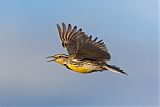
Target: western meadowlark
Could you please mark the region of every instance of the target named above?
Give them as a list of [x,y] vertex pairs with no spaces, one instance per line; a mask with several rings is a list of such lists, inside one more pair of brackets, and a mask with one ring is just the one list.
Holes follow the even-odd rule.
[[92,36],[88,36],[84,33],[86,32],[82,32],[82,29],[77,30],[77,26],[74,26],[72,30],[72,28],[71,24],[68,24],[68,29],[64,23],[62,23],[62,28],[58,23],[57,26],[60,38],[62,42],[62,46],[67,49],[69,55],[61,54],[55,54],[57,55],[46,57],[49,58],[55,58],[47,62],[49,62],[54,61],[62,65],[63,65],[69,69],[79,73],[89,73],[98,71],[102,71],[107,70],[117,73],[128,74],[126,73],[118,67],[115,67],[117,66],[107,64],[107,60],[108,62],[111,58],[110,54],[106,46],[102,40],[98,41],[97,42],[97,37],[93,39],[92,40]]

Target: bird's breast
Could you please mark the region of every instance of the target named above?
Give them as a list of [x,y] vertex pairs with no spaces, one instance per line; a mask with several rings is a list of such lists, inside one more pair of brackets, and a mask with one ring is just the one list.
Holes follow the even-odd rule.
[[92,71],[93,70],[85,66],[79,66],[71,64],[68,64],[68,68],[76,72],[83,73],[88,73]]

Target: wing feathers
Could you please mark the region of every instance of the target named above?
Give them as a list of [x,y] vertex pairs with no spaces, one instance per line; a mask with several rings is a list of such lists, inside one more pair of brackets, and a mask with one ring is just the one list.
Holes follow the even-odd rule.
[[93,41],[89,41],[92,43],[94,43],[98,38],[97,36]]
[[92,40],[92,36],[87,36],[84,31],[83,33],[81,28],[77,32],[77,26],[74,26],[72,30],[72,28],[71,24],[68,24],[68,25],[67,29],[66,26],[63,22],[62,24],[62,29],[58,23],[57,26],[60,38],[62,41],[63,48],[64,47],[66,47],[68,52],[70,56],[75,56],[75,58],[82,58],[82,57],[84,58],[96,60],[110,60],[111,57],[107,49],[107,48],[102,40],[97,41],[98,38],[97,37]]
[[92,36],[88,36],[90,37],[87,37],[85,44],[89,43],[92,39]]
[[71,30],[69,37],[68,35],[68,40],[73,37],[73,36],[76,32],[77,31],[77,27],[75,25],[72,31]]
[[66,26],[63,22],[62,24],[62,29],[63,27],[62,32],[62,38],[66,39]]
[[72,39],[73,39],[78,36],[78,33],[79,35],[82,31],[82,29],[80,29],[69,37]]
[[71,24],[68,24],[68,31],[67,29],[66,35],[67,41],[68,41],[71,30],[72,29]]
[[64,41],[62,37],[62,32],[61,28],[59,24],[57,24],[57,26],[60,38],[61,38],[62,42]]

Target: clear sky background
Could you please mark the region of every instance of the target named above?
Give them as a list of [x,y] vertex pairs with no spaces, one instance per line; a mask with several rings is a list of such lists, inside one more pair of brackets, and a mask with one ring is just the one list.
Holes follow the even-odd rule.
[[[148,106],[158,106],[158,60],[158,5],[158,1],[154,0],[0,0],[0,107],[13,105],[38,106],[55,106],[59,105],[64,106],[68,105],[87,106]],[[106,71],[107,72],[100,72],[83,75],[69,70],[55,63],[47,63],[47,59],[45,57],[59,53],[67,53],[65,49],[63,49],[56,28],[56,24],[61,22],[70,23],[76,25],[88,34],[93,35],[95,38],[97,36],[104,41],[107,45],[112,57],[110,64],[117,65],[126,71],[130,76],[121,75]]]

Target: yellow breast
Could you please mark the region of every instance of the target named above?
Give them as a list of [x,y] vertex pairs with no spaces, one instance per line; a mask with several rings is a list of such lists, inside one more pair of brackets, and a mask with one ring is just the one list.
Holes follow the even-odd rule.
[[63,65],[64,61],[63,60],[59,58],[60,59],[57,59],[54,61],[60,64]]
[[92,71],[92,70],[84,66],[80,66],[78,67],[74,65],[70,64],[68,64],[68,66],[71,70],[81,73],[88,73]]

